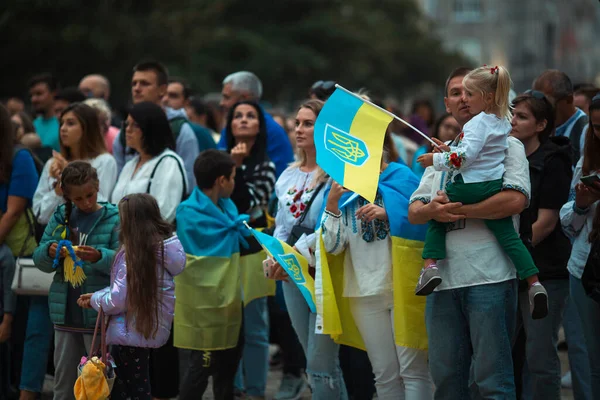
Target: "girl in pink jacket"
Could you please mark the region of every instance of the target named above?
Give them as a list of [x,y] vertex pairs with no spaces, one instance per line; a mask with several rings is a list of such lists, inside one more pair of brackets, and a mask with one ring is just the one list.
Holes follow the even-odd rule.
[[115,361],[117,378],[111,396],[115,398],[128,398],[151,399],[149,360],[150,348],[158,348],[165,344],[169,337],[173,319],[175,300],[175,288],[174,277],[183,271],[186,257],[179,239],[173,235],[173,227],[162,219],[156,200],[149,194],[132,194],[119,201],[119,210],[121,221],[120,242],[122,247],[115,258],[111,273],[111,286],[95,293],[82,295],[78,301],[80,306],[102,310],[110,319],[107,331],[107,344],[113,345],[111,353]]

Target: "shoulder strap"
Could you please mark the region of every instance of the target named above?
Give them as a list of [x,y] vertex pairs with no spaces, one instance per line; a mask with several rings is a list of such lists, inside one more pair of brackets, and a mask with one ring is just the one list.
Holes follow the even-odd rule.
[[574,149],[574,154],[575,156],[574,161],[575,165],[578,162],[581,155],[580,153],[581,137],[586,126],[588,122],[588,118],[585,114],[577,120],[571,130],[570,136],[569,137],[571,141],[572,145]]
[[159,159],[157,163],[153,169],[147,186],[146,193],[150,194],[151,185],[158,167],[162,161],[166,158],[173,158],[176,162],[182,178],[183,183],[183,187],[182,200],[186,198],[187,192],[187,184],[183,170],[183,168],[178,159],[174,155],[170,154],[166,154]]
[[301,225],[304,221],[309,211],[311,206],[321,190],[324,186],[326,182],[322,182],[316,189],[315,191],[309,200],[298,222],[298,225]]
[[182,128],[185,123],[188,122],[187,119],[182,116],[178,116],[168,121],[175,139],[176,141],[179,136]]

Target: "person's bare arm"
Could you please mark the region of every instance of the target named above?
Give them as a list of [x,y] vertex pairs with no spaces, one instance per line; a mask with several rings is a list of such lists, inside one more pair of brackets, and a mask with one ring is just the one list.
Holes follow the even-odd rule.
[[551,209],[538,209],[538,217],[536,221],[532,226],[532,245],[535,246],[541,242],[549,236],[555,229],[556,225],[559,221],[559,210]]
[[505,190],[479,203],[468,205],[452,209],[452,213],[464,215],[469,219],[500,219],[520,214],[527,206],[527,197],[521,192],[514,190]]
[[431,202],[427,203],[417,200],[410,204],[408,212],[408,218],[410,223],[415,224],[423,224],[433,219],[439,222],[454,222],[467,217],[455,210],[462,207],[462,203],[449,203],[447,197],[444,195],[440,195],[438,191],[438,196],[434,197]]

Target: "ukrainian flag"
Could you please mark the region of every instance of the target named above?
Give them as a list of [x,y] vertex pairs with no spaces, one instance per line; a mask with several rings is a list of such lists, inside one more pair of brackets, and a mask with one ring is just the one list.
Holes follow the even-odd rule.
[[317,156],[317,164],[337,182],[343,186],[359,194],[370,202],[374,201],[376,196],[384,138],[387,128],[393,117],[379,108],[345,89],[338,86],[336,90],[325,104],[316,121],[314,131],[314,139]]
[[312,312],[316,312],[314,292],[315,286],[314,279],[310,275],[308,261],[299,253],[287,244],[273,237],[251,228],[252,233],[267,253],[277,261],[287,273],[291,281],[296,284],[306,301],[308,306]]
[[[391,162],[381,174],[378,189],[382,195],[390,226],[393,282],[395,343],[400,346],[424,350],[427,349],[427,335],[425,327],[425,297],[413,295],[418,280],[422,264],[421,252],[423,248],[427,225],[413,225],[408,220],[409,198],[419,185],[419,180],[407,166]],[[345,252],[336,256],[326,253],[319,225],[316,255],[317,264],[315,292],[317,303],[316,333],[329,335],[338,343],[364,349],[364,343],[352,317],[348,299],[342,296],[344,287],[344,262]],[[347,195],[340,200],[340,204],[345,203]]]

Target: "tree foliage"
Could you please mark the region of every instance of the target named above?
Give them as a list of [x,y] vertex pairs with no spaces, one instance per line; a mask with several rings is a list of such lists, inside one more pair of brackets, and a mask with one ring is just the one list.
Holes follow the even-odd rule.
[[450,69],[463,61],[456,55],[444,51],[439,40],[434,37],[431,27],[413,0],[280,0],[181,0],[177,2],[154,0],[107,0],[93,1],[67,0],[3,0],[4,6],[0,8],[0,36],[3,42],[4,56],[0,66],[0,95],[26,94],[26,81],[31,75],[44,71],[54,72],[64,85],[76,85],[81,77],[88,73],[102,73],[112,81],[113,103],[123,104],[128,100],[131,68],[139,59],[152,58],[163,61],[169,68],[171,74],[186,77],[197,91],[204,93],[220,89],[220,83],[226,74],[239,70],[251,70],[262,78],[265,89],[265,98],[273,102],[293,100],[303,96],[312,82],[319,79],[333,79],[350,88],[365,87],[378,93],[404,95],[421,83],[441,84]]

